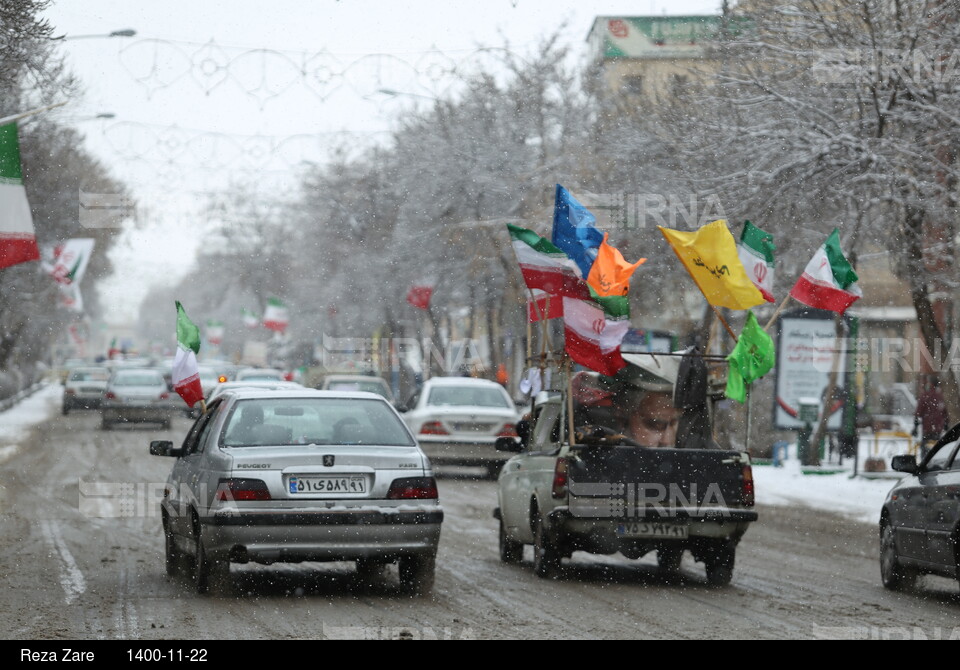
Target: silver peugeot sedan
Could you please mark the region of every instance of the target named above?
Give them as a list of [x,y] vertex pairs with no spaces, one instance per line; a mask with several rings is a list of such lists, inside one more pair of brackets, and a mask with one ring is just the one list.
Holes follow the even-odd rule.
[[197,592],[204,593],[229,575],[230,564],[320,561],[355,561],[359,574],[382,573],[388,564],[397,563],[401,590],[416,596],[431,591],[443,514],[430,462],[392,405],[374,393],[303,390],[236,389],[225,393],[209,404],[206,412],[197,419],[179,448],[170,441],[152,441],[150,454],[177,458],[165,486],[161,512],[168,575],[190,575]]

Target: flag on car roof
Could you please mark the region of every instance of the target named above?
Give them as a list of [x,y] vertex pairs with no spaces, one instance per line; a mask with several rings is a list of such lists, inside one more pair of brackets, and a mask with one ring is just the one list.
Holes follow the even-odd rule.
[[176,330],[177,342],[177,349],[172,368],[172,380],[175,390],[191,408],[204,397],[199,375],[199,368],[196,356],[200,347],[200,330],[187,316],[180,302],[176,300],[177,316]]
[[627,365],[620,353],[620,346],[630,326],[630,321],[609,319],[595,303],[564,297],[563,301],[565,340],[565,350],[574,362],[607,376],[612,376]]
[[603,240],[587,277],[587,281],[591,288],[601,297],[617,296],[627,296],[629,292],[629,281],[636,269],[645,262],[647,258],[642,258],[632,264],[626,261],[619,250],[608,243],[609,233],[604,233]]
[[746,396],[746,386],[763,376],[772,369],[775,363],[775,351],[772,338],[760,327],[752,310],[748,312],[747,320],[732,352],[726,357],[729,365],[727,384],[725,391],[725,396],[744,404]]
[[16,122],[0,126],[0,269],[26,262],[39,260],[40,258],[30,207],[23,184],[18,135],[18,128]]
[[507,224],[512,243],[525,284],[530,289],[539,289],[553,296],[563,296],[586,300],[590,299],[590,291],[581,274],[577,263],[562,250],[548,240],[525,228],[511,224]]
[[828,238],[817,251],[790,292],[790,296],[809,307],[827,310],[842,314],[863,294],[857,283],[858,277],[852,266],[842,252],[840,245],[839,231],[835,228]]
[[748,276],[737,252],[736,242],[728,228],[725,220],[717,220],[692,233],[679,231],[659,226],[660,230],[709,303],[714,306],[738,310],[745,310],[765,302],[764,297]]
[[288,311],[286,306],[282,301],[274,297],[268,299],[263,318],[263,326],[268,329],[282,334],[286,329],[289,322]]
[[605,238],[604,233],[595,227],[596,217],[583,205],[572,196],[568,190],[558,183],[556,187],[552,239],[552,243],[574,260],[584,278],[588,277],[599,249]]
[[775,248],[772,235],[758,228],[749,221],[745,221],[737,248],[739,257],[751,280],[761,293],[767,302],[776,302],[773,295],[774,263],[774,254]]

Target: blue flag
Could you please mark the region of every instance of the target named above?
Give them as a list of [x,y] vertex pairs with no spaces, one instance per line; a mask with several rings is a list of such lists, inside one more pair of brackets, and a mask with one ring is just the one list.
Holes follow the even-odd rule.
[[596,218],[563,187],[557,183],[552,238],[552,243],[574,260],[580,269],[584,280],[588,277],[600,246],[604,238],[603,232],[595,227]]

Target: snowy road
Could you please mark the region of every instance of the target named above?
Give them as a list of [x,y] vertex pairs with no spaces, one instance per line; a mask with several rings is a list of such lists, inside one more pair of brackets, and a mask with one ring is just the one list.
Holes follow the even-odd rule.
[[530,547],[521,566],[501,565],[497,556],[494,483],[460,478],[441,478],[439,491],[446,511],[434,596],[412,599],[398,593],[393,572],[380,584],[357,584],[351,565],[234,566],[226,591],[198,597],[185,582],[164,575],[163,544],[154,498],[173,461],[148,455],[149,439],[180,439],[189,424],[181,418],[169,432],[147,427],[100,432],[97,412],[76,412],[64,417],[55,413],[0,461],[0,566],[5,582],[0,598],[8,639],[155,640],[375,638],[666,639],[794,639],[864,637],[960,637],[960,596],[956,581],[925,577],[917,594],[894,594],[880,586],[875,525],[798,507],[764,506],[740,546],[732,585],[724,590],[707,587],[702,567],[686,557],[680,579],[659,576],[652,555],[640,561],[577,554],[554,582],[536,578],[530,566]]

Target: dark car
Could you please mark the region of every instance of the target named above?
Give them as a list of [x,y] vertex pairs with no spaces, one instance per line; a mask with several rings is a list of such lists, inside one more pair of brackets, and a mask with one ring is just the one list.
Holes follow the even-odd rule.
[[906,589],[912,587],[920,575],[931,574],[960,580],[960,445],[960,423],[950,428],[930,450],[925,458],[918,464],[915,456],[898,456],[893,459],[892,468],[907,475],[895,485],[888,495],[881,512],[880,531],[880,565],[883,584],[890,589]]

